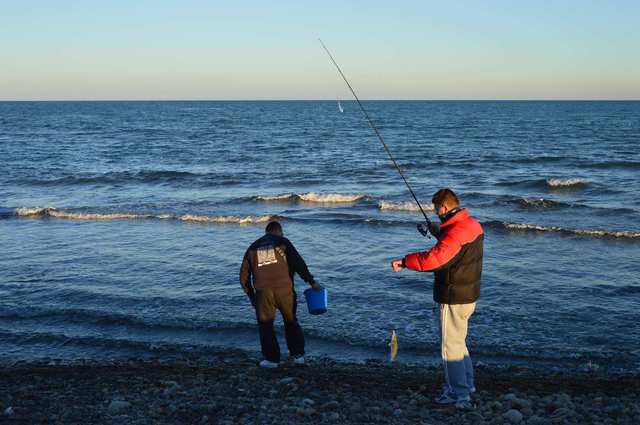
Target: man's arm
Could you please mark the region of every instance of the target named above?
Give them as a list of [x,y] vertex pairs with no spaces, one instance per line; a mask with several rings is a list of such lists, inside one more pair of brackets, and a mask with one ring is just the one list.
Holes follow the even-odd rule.
[[405,257],[402,261],[402,266],[413,270],[425,272],[430,271],[434,271],[445,266],[456,257],[462,247],[458,241],[452,236],[447,234],[434,245],[429,251],[410,254]]
[[253,304],[253,298],[255,292],[251,281],[252,275],[250,262],[248,257],[249,255],[249,251],[247,251],[244,256],[240,270],[240,283],[245,293],[250,299]]
[[315,282],[313,275],[311,275],[305,262],[292,243],[288,240],[286,240],[287,256],[288,261],[293,270],[306,282],[313,286],[314,286]]

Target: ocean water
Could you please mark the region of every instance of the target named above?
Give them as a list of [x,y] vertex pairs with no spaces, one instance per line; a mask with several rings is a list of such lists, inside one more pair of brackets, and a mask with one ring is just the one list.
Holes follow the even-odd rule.
[[[401,362],[436,361],[439,352],[432,300],[432,274],[405,271],[394,275],[389,261],[434,244],[414,230],[421,217],[410,196],[354,102],[343,102],[344,114],[334,102],[0,102],[0,359],[13,360],[202,355],[225,346],[259,351],[254,315],[237,282],[240,263],[246,247],[262,234],[268,220],[277,217],[319,281],[330,290],[330,311],[322,316],[307,315],[301,294],[307,285],[298,278],[300,320],[307,336],[309,354],[352,360],[385,358],[390,329],[398,329]],[[436,189],[450,186],[485,227],[485,257],[481,298],[470,324],[469,347],[476,360],[638,372],[640,354],[640,102],[369,102],[364,103],[426,208]]]

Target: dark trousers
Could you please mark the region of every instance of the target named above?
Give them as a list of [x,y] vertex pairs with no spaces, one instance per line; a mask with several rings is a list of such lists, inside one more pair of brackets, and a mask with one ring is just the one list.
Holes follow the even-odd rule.
[[280,348],[275,333],[273,324],[275,319],[276,309],[280,311],[284,322],[286,342],[290,355],[295,356],[304,355],[304,337],[303,332],[297,320],[296,314],[297,306],[297,297],[295,292],[292,287],[283,287],[285,288],[262,289],[256,290],[255,297],[255,305],[260,337],[262,353],[265,359],[274,362],[280,362]]

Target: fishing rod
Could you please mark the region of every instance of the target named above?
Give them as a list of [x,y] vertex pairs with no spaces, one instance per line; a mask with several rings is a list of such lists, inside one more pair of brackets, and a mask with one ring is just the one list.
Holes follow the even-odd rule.
[[[338,71],[342,78],[345,82],[356,100],[364,116],[380,141],[395,167],[402,178],[409,191],[419,208],[426,221],[428,227],[431,227],[431,222],[424,210],[417,197],[408,182],[404,174],[391,153],[388,147],[384,141],[379,131],[369,116],[359,99],[357,95],[339,66],[326,46],[319,37],[319,41]],[[427,236],[426,230],[421,228],[419,224],[418,229],[423,235]]]

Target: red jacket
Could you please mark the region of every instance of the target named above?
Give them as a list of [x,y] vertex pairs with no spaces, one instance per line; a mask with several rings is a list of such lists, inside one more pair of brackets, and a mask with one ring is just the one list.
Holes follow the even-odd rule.
[[451,217],[441,224],[437,243],[428,251],[410,254],[405,257],[403,261],[406,267],[413,270],[426,272],[431,271],[435,272],[434,295],[434,300],[439,303],[448,304],[462,304],[475,302],[479,298],[482,266],[483,248],[483,229],[479,222],[474,218],[470,216],[466,209],[461,209]]

